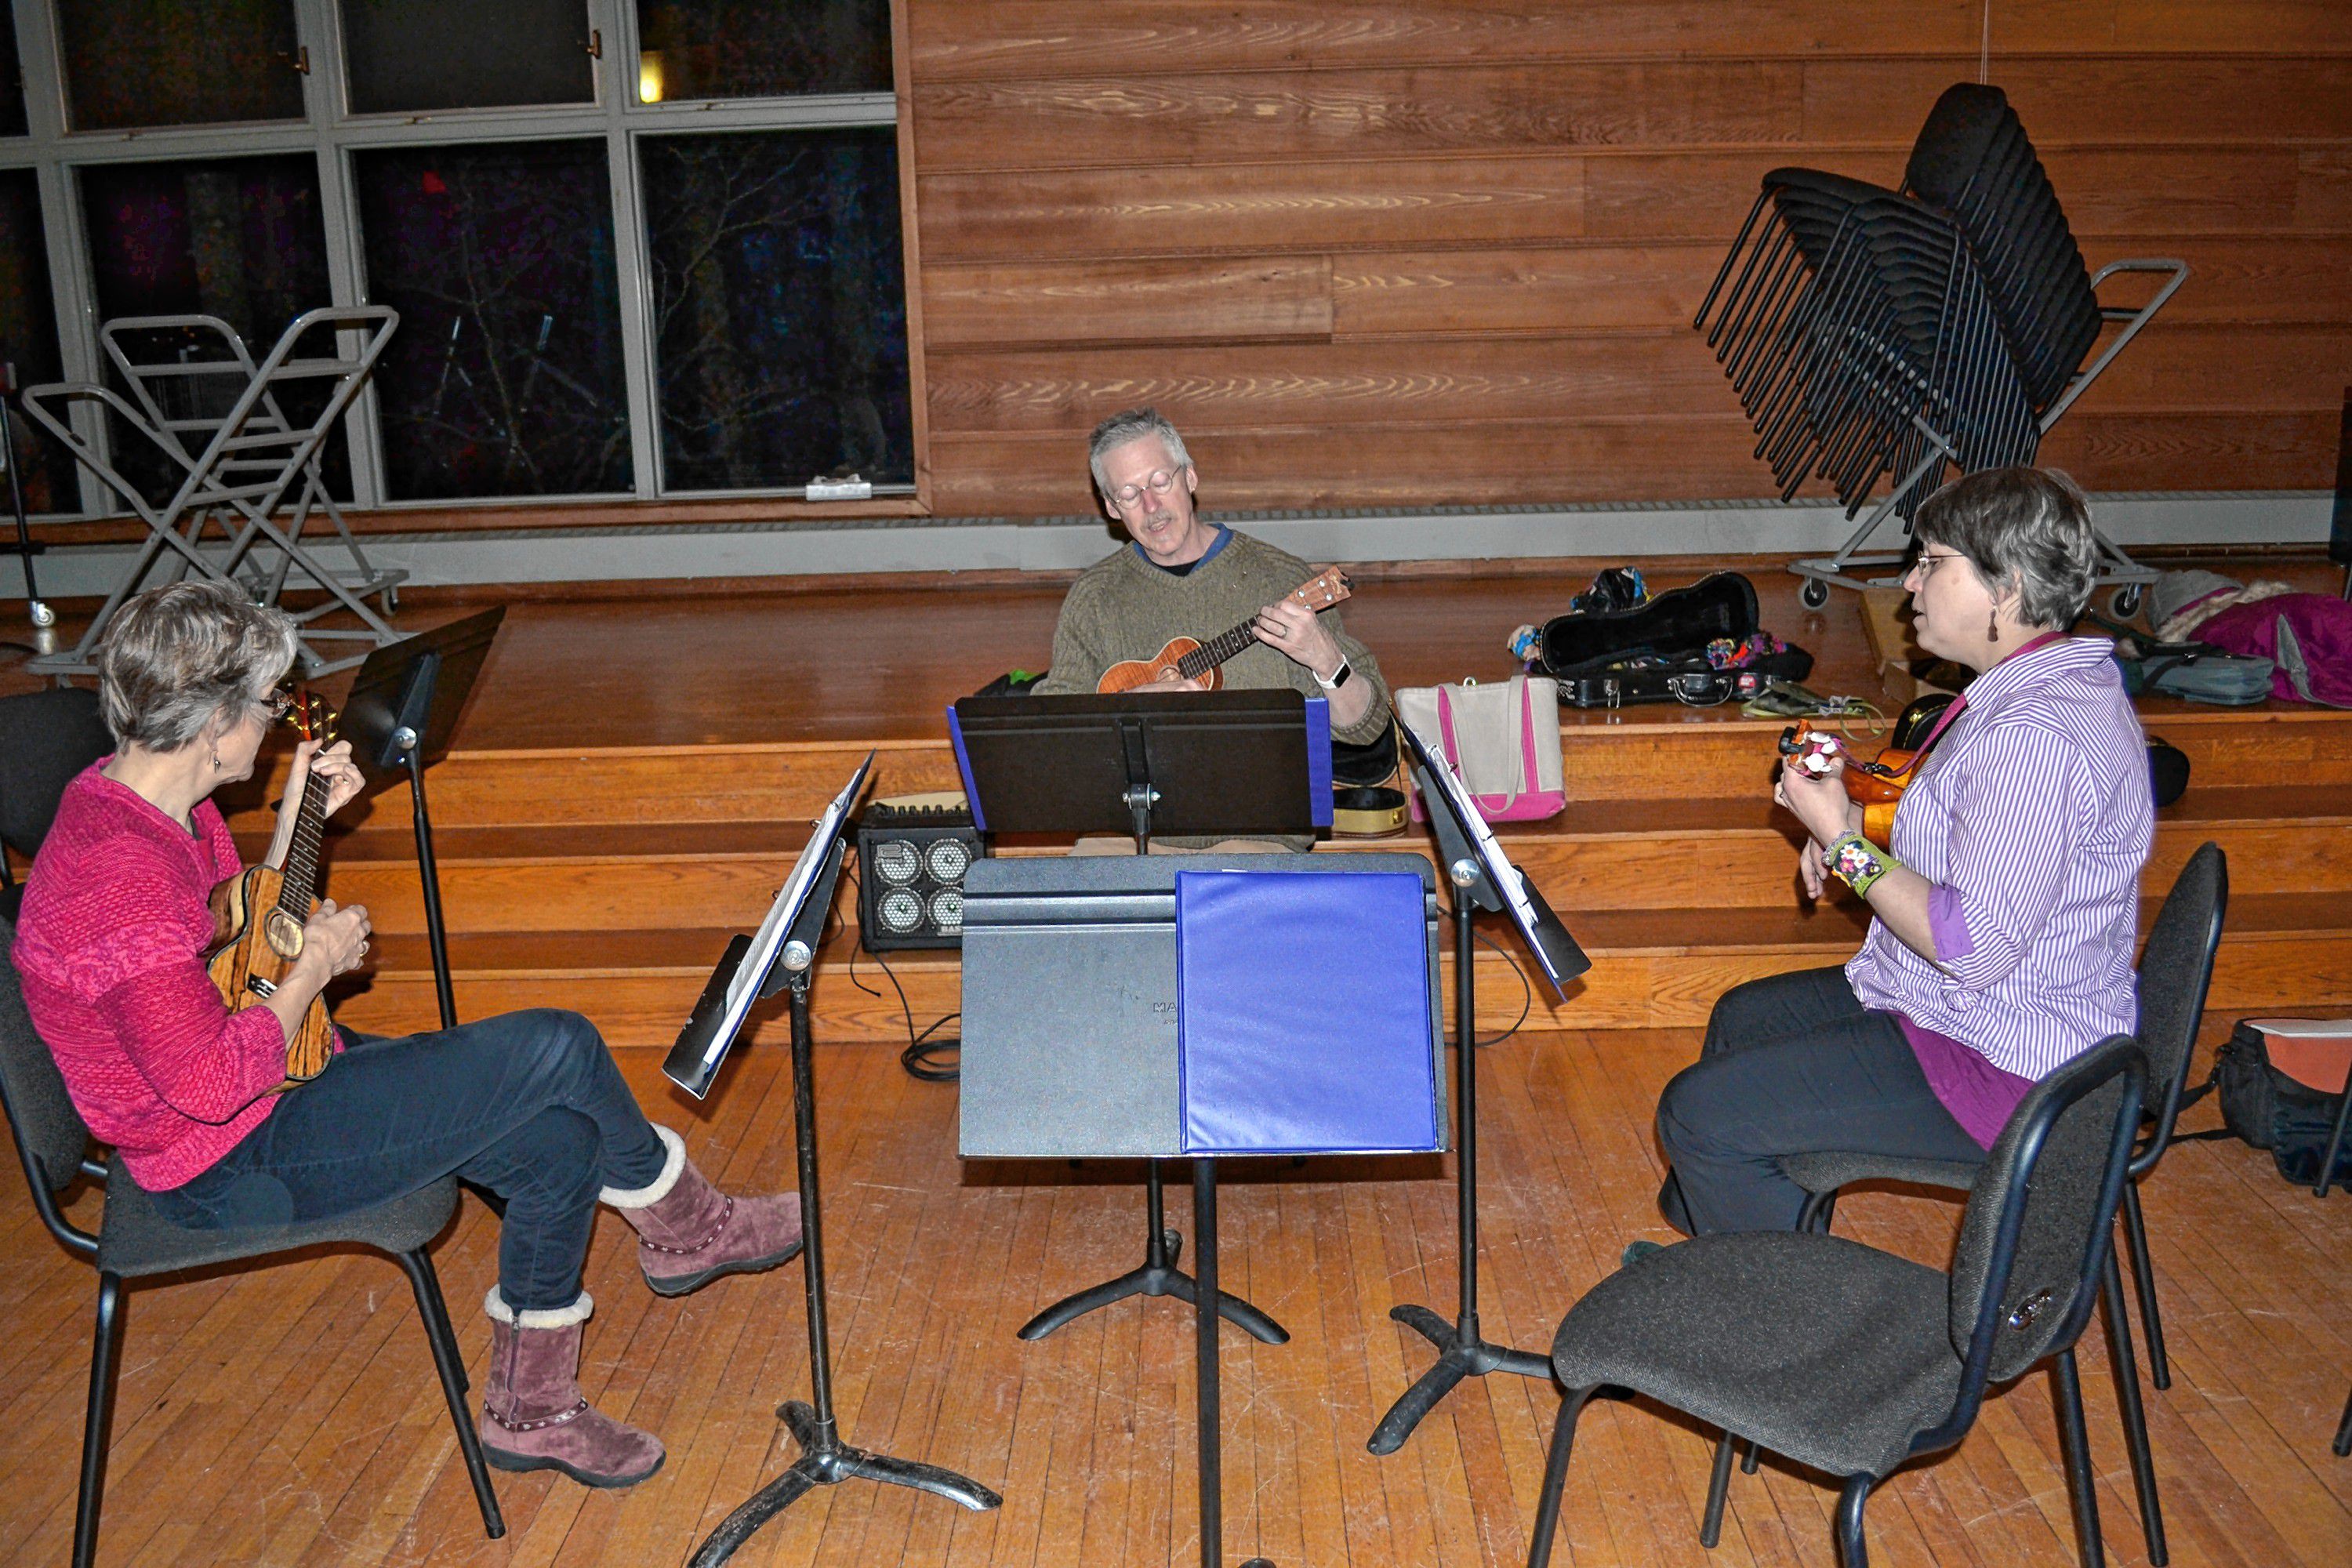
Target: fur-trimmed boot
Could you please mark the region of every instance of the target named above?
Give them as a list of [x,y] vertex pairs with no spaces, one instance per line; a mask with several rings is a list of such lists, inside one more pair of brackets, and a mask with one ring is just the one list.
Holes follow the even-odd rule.
[[488,1464],[512,1472],[551,1468],[591,1488],[625,1488],[649,1478],[660,1468],[666,1458],[664,1447],[653,1435],[604,1415],[588,1404],[576,1378],[583,1324],[593,1310],[593,1300],[584,1290],[570,1309],[513,1312],[494,1286],[486,1297],[485,1310],[493,1321],[493,1342],[482,1415],[478,1426]]
[[665,1297],[681,1296],[722,1275],[765,1270],[789,1261],[803,1249],[803,1226],[797,1193],[739,1198],[721,1194],[687,1158],[681,1136],[657,1124],[653,1130],[667,1150],[664,1169],[655,1182],[638,1190],[603,1189],[600,1199],[617,1209],[640,1236],[639,1263],[650,1289]]

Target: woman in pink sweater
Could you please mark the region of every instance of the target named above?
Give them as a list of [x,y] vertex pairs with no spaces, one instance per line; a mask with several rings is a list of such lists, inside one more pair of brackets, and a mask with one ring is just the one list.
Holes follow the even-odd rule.
[[[199,1228],[323,1219],[386,1203],[455,1172],[504,1198],[498,1284],[487,1295],[493,1349],[480,1430],[489,1462],[508,1469],[557,1468],[591,1486],[626,1486],[653,1474],[665,1457],[658,1439],[591,1408],[575,1382],[582,1329],[593,1305],[580,1283],[596,1203],[612,1204],[639,1233],[641,1269],[656,1292],[679,1295],[723,1274],[774,1268],[801,1249],[797,1196],[733,1198],[718,1192],[687,1160],[677,1133],[648,1123],[593,1025],[571,1012],[534,1010],[395,1040],[351,1037],[320,1076],[281,1095],[288,1034],[331,980],[361,965],[369,948],[367,911],[324,902],[305,926],[301,953],[273,996],[232,1015],[211,984],[204,957],[214,930],[207,895],[242,867],[212,792],[250,775],[296,650],[292,622],[219,584],[186,583],[149,590],[121,607],[98,651],[103,713],[119,748],[71,783],[29,876],[13,951],[29,1009],[83,1118],[173,1221]],[[328,781],[331,813],[357,795],[362,781],[344,744],[321,752],[298,747],[289,799],[311,773]],[[292,831],[286,813],[269,858],[280,864]]]

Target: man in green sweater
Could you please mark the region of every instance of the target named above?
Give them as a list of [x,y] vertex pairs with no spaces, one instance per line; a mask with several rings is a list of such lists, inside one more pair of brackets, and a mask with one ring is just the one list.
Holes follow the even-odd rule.
[[[1118,414],[1096,427],[1089,445],[1092,473],[1106,513],[1123,527],[1132,542],[1083,573],[1066,597],[1055,630],[1051,669],[1035,689],[1042,695],[1092,694],[1104,672],[1118,662],[1150,658],[1177,636],[1205,641],[1254,617],[1256,642],[1222,666],[1224,686],[1237,689],[1292,689],[1328,700],[1334,739],[1358,744],[1378,740],[1391,721],[1389,689],[1370,651],[1347,633],[1336,607],[1318,613],[1286,596],[1316,574],[1304,562],[1259,540],[1206,521],[1194,510],[1196,475],[1179,433],[1158,411],[1146,407]],[[1163,679],[1134,690],[1201,690],[1198,680]]]

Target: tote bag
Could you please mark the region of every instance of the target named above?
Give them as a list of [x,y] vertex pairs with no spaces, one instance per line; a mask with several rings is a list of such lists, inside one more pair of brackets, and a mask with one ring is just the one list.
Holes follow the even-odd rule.
[[[1480,685],[1474,681],[1400,689],[1394,696],[1401,717],[1425,738],[1433,740],[1462,778],[1482,816],[1488,822],[1541,820],[1565,809],[1558,713],[1558,683],[1550,678],[1517,676],[1502,685]],[[1416,821],[1424,815],[1416,795],[1413,812]]]

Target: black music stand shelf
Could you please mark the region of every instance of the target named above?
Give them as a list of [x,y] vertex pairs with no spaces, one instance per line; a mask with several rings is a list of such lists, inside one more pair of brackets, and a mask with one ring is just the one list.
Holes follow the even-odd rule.
[[1457,1316],[1451,1323],[1429,1307],[1407,1304],[1391,1308],[1391,1317],[1427,1339],[1440,1352],[1438,1360],[1399,1397],[1377,1425],[1366,1447],[1376,1456],[1396,1452],[1427,1415],[1464,1379],[1500,1371],[1548,1381],[1553,1376],[1549,1356],[1486,1342],[1478,1315],[1477,1154],[1474,917],[1477,910],[1508,912],[1556,992],[1565,996],[1564,982],[1589,968],[1589,961],[1538,892],[1507,859],[1445,762],[1409,726],[1402,726],[1437,844],[1439,866],[1451,889],[1456,968],[1457,1241],[1459,1274]]
[[717,1568],[772,1519],[817,1487],[863,1479],[929,1492],[978,1511],[1002,1506],[999,1494],[946,1468],[872,1452],[849,1445],[840,1437],[833,1394],[809,1001],[811,978],[845,857],[847,812],[869,775],[872,753],[824,816],[780,898],[782,924],[770,944],[742,934],[732,939],[664,1066],[665,1074],[699,1099],[707,1093],[749,1005],[729,1006],[744,965],[765,963],[765,972],[751,981],[761,998],[789,992],[798,1173],[803,1230],[803,1260],[812,1381],[810,1400],[786,1400],[776,1410],[801,1453],[792,1465],[740,1505],[701,1542],[689,1560],[690,1568]]
[[[1213,693],[963,699],[950,709],[950,726],[975,825],[982,833],[1131,834],[1138,856],[1147,854],[1154,833],[1223,837],[1310,835],[1330,822],[1328,705],[1287,690]],[[1137,1295],[1196,1302],[1196,1281],[1177,1267],[1182,1237],[1165,1224],[1165,1163],[1152,1158],[1146,1165],[1146,1237],[1142,1265],[1041,1310],[1018,1332],[1023,1340],[1039,1340],[1079,1316]],[[1217,1291],[1218,1312],[1264,1343],[1286,1344],[1289,1331],[1241,1297]]]
[[360,668],[344,705],[341,728],[352,743],[354,760],[373,784],[405,774],[411,786],[414,833],[441,1028],[455,1028],[457,1020],[425,782],[426,763],[444,753],[503,617],[504,606],[498,606],[373,650]]

